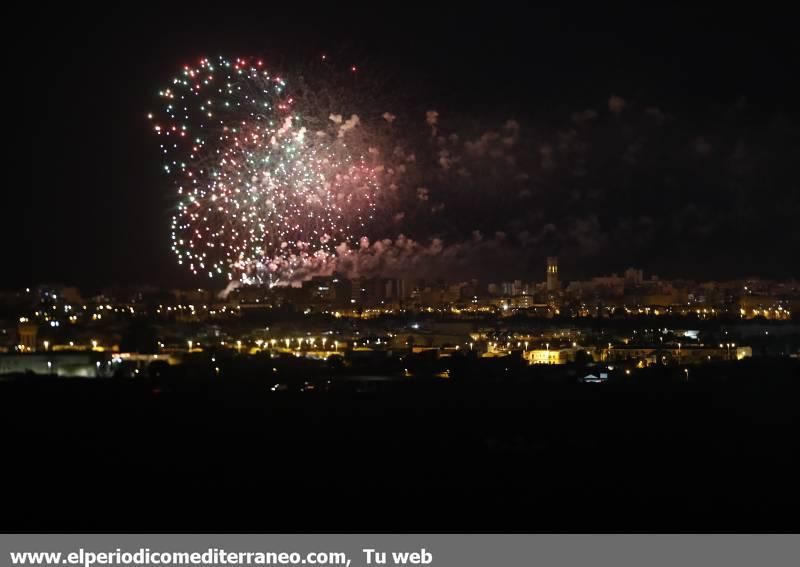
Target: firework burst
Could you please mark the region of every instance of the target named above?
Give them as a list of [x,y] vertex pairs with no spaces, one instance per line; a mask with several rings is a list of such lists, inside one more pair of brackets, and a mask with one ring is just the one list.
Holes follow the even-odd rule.
[[340,129],[333,135],[324,131],[307,132],[304,115],[294,110],[290,89],[282,77],[271,74],[259,60],[245,59],[229,60],[221,57],[214,61],[202,59],[197,66],[185,66],[169,88],[160,91],[164,112],[158,116],[149,115],[154,132],[160,137],[165,171],[175,179],[178,201],[172,221],[172,247],[179,263],[194,273],[251,283],[281,283],[290,279],[296,270],[324,264],[339,244],[358,241],[359,231],[372,214],[378,185],[374,167],[348,144]]

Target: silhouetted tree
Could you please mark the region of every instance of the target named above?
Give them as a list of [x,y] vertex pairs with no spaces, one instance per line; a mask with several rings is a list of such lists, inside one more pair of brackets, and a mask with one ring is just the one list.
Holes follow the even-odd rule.
[[123,352],[132,352],[148,354],[157,352],[158,344],[157,336],[155,328],[150,322],[140,319],[134,319],[122,334],[120,347]]
[[583,349],[579,349],[575,355],[575,360],[576,364],[584,366],[593,362],[592,356]]

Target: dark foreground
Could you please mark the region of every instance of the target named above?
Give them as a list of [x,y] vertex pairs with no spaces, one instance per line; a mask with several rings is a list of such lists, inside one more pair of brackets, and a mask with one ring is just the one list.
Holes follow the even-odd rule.
[[304,392],[271,392],[272,381],[257,378],[175,382],[57,379],[21,377],[0,382],[0,403],[3,437],[3,531],[750,531],[799,530],[798,411],[800,384],[797,361],[752,361],[722,369],[695,370],[692,383],[641,378],[620,383],[582,384],[553,381],[407,379],[403,381],[335,383]]

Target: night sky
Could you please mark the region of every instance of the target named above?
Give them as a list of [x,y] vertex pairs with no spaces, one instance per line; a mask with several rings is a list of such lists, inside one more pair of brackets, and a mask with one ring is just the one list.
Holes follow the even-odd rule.
[[421,242],[440,236],[448,245],[470,240],[476,228],[488,239],[502,231],[508,255],[485,249],[499,264],[460,261],[453,274],[490,279],[516,275],[541,279],[543,257],[555,252],[575,278],[622,270],[630,264],[675,277],[800,276],[799,184],[798,45],[794,24],[785,13],[671,12],[653,6],[606,11],[517,10],[488,3],[479,9],[440,8],[402,3],[322,11],[302,3],[294,14],[261,2],[257,8],[232,3],[229,10],[117,7],[101,13],[87,8],[57,10],[18,19],[32,41],[18,46],[25,84],[19,111],[27,136],[27,160],[6,167],[28,166],[19,173],[22,206],[3,207],[1,221],[12,242],[1,288],[56,282],[88,286],[138,282],[174,286],[198,283],[176,265],[168,245],[174,191],[164,175],[145,115],[155,105],[157,91],[182,63],[207,54],[265,55],[299,61],[323,52],[347,54],[360,71],[390,78],[408,114],[434,109],[472,140],[512,119],[520,124],[520,142],[514,149],[514,166],[527,172],[524,187],[513,185],[514,199],[494,206],[494,193],[481,190],[485,181],[496,192],[514,184],[500,172],[475,174],[468,190],[481,193],[476,199],[453,196],[453,186],[442,176],[427,184],[432,198],[423,205],[443,204],[436,223],[410,205],[401,231]]

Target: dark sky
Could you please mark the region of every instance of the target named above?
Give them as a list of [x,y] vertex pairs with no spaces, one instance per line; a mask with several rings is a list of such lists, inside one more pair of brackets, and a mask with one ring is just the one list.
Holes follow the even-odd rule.
[[[796,131],[780,125],[797,125],[799,42],[790,16],[779,13],[736,13],[734,9],[674,11],[654,6],[608,10],[527,10],[491,3],[469,9],[400,3],[320,10],[303,2],[294,12],[264,1],[250,6],[231,3],[229,8],[167,7],[165,2],[147,8],[131,5],[100,10],[72,7],[18,16],[22,36],[31,40],[19,43],[19,106],[6,108],[13,120],[22,120],[27,157],[9,165],[23,204],[3,207],[0,219],[11,243],[0,287],[8,288],[48,281],[90,286],[129,281],[183,286],[192,282],[173,262],[168,244],[172,189],[164,176],[144,116],[153,105],[155,92],[182,62],[202,55],[282,53],[288,61],[321,52],[347,51],[362,69],[376,68],[411,86],[432,108],[476,116],[504,114],[543,125],[569,123],[570,113],[591,107],[606,111],[608,98],[615,94],[635,104],[661,108],[678,118],[681,132],[705,132],[710,139],[740,136],[736,127],[759,133],[747,147],[767,159],[779,148],[779,159],[790,160],[797,143]],[[704,255],[728,240],[736,245],[716,259],[668,257],[659,261],[664,238],[623,258],[597,249],[594,268],[609,272],[637,261],[649,269],[688,276],[700,268],[704,277],[754,274],[798,276],[798,229],[791,223],[769,228],[769,237],[751,239],[747,231],[729,236],[733,221],[713,224]],[[787,195],[777,214],[779,221],[797,213],[798,177],[793,164],[777,163],[771,191],[750,203],[758,188],[749,186],[737,207],[773,213],[772,195]],[[714,123],[716,117],[746,100],[748,115],[734,126]],[[541,222],[573,227],[569,214],[554,206]],[[717,194],[696,212],[701,217],[716,207]],[[725,184],[724,174],[708,184]],[[770,243],[774,251],[763,254],[765,243]]]

